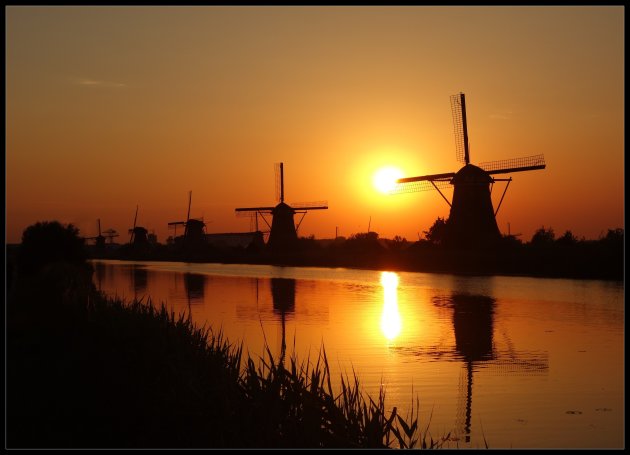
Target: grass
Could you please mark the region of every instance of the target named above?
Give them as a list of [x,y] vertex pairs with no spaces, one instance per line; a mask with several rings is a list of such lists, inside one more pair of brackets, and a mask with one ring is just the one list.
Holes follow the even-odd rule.
[[8,303],[7,352],[7,448],[387,448],[440,448],[449,436],[434,441],[426,428],[422,432],[418,418],[418,403],[404,419],[396,410],[386,411],[384,388],[375,399],[365,395],[357,374],[342,376],[340,390],[333,390],[325,348],[321,349],[316,359],[275,358],[268,347],[260,359],[244,358],[242,345],[234,344],[210,327],[196,327],[188,315],[170,313],[165,305],[155,306],[150,300],[126,302],[118,298],[108,298],[78,280],[71,269],[55,267],[38,277],[19,280],[13,285]]

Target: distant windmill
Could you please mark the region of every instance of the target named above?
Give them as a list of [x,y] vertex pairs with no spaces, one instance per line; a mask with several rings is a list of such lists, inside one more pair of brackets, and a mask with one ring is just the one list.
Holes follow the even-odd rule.
[[103,232],[105,238],[108,239],[110,244],[114,243],[113,242],[113,238],[118,237],[119,235],[116,230],[115,230],[111,228]]
[[100,248],[104,246],[105,242],[105,238],[101,233],[101,228],[100,219],[97,220],[98,226],[98,236],[85,238],[85,240],[94,240],[95,242],[95,246]]
[[[235,208],[236,213],[248,213],[257,218],[260,214],[270,230],[268,242],[268,246],[275,250],[286,250],[292,247],[297,241],[297,232],[306,213],[310,210],[317,210],[328,209],[327,202],[318,202],[294,204],[292,207],[284,202],[284,193],[283,162],[276,166],[276,185],[278,204],[274,206]],[[298,213],[302,215],[297,225],[295,224],[294,215]],[[273,217],[270,225],[265,215]]]
[[190,214],[192,195],[192,191],[189,191],[189,201],[186,221],[181,221],[169,222],[167,226],[175,228],[175,232],[174,239],[176,236],[176,232],[177,226],[181,225],[184,226],[184,242],[197,241],[205,241],[205,224],[202,219],[194,219],[190,218]]
[[[470,164],[465,98],[463,93],[451,96],[451,103],[456,141],[456,157],[464,166],[457,172],[402,178],[397,181],[398,185],[393,193],[411,192],[436,189],[451,207],[444,244],[461,247],[492,244],[501,237],[496,221],[496,216],[512,178],[501,179],[490,177],[493,175],[544,169],[545,163],[543,154],[525,157],[481,163],[477,166]],[[493,209],[491,195],[492,185],[497,181],[506,181],[507,183],[497,207]],[[454,185],[452,204],[439,189]]]
[[128,231],[130,235],[130,244],[135,245],[141,245],[148,244],[148,240],[147,235],[148,231],[146,228],[142,227],[136,225],[137,221],[138,211],[138,207],[137,205],[134,219],[133,228]]

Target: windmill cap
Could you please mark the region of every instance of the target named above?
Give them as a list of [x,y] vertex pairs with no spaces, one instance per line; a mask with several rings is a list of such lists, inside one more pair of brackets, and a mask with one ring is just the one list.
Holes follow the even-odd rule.
[[471,164],[467,164],[458,171],[452,179],[451,182],[453,184],[482,184],[491,183],[493,180],[487,172],[480,168],[476,166]]
[[280,202],[273,210],[273,214],[275,215],[281,213],[294,213],[294,210],[287,204],[283,202]]

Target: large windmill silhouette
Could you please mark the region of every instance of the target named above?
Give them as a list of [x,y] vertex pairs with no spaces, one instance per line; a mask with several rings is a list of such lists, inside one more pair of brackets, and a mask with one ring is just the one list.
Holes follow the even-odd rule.
[[[543,154],[532,156],[481,163],[477,166],[470,163],[465,97],[464,92],[451,96],[451,102],[456,142],[456,157],[464,165],[459,171],[446,173],[400,178],[394,193],[411,192],[436,189],[450,206],[450,213],[446,225],[444,244],[457,247],[487,246],[497,242],[501,237],[496,221],[496,216],[512,178],[494,178],[493,175],[544,169],[545,163]],[[506,186],[495,210],[491,198],[492,185],[498,181],[506,181]],[[448,188],[451,184],[454,189],[451,203],[439,188]]]
[[[327,209],[328,207],[327,202],[318,202],[294,204],[291,206],[284,202],[284,182],[283,163],[279,163],[276,168],[276,182],[277,198],[279,202],[276,206],[246,207],[234,209],[238,213],[247,214],[256,217],[256,225],[259,214],[270,229],[267,246],[273,250],[278,251],[287,251],[294,247],[298,238],[297,233],[300,225],[307,211]],[[300,220],[295,224],[295,214],[302,214]],[[270,225],[267,216],[272,216],[272,221]]]

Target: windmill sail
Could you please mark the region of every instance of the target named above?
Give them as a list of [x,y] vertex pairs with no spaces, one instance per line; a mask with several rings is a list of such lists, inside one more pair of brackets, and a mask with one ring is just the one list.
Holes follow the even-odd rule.
[[283,163],[275,163],[275,174],[276,178],[275,180],[276,200],[280,203],[284,202],[284,191],[283,168]]
[[456,149],[456,155],[457,161],[465,164],[469,164],[469,151],[467,125],[465,102],[465,96],[462,92],[451,96],[451,105],[455,135]]
[[328,209],[328,205],[327,201],[316,201],[312,202],[299,202],[288,204],[295,210],[315,210]]
[[433,190],[438,189],[446,189],[450,188],[450,179],[446,180],[430,180],[410,181],[397,183],[392,190],[389,191],[388,194],[399,194],[416,192]]
[[495,161],[480,163],[478,166],[489,174],[509,173],[543,169],[546,167],[543,154],[539,154],[539,155]]

